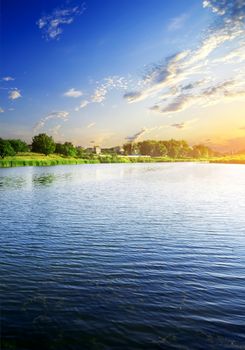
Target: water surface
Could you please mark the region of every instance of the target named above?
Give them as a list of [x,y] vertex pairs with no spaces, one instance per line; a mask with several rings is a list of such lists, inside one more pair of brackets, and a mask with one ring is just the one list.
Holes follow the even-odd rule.
[[180,163],[166,164],[108,164],[0,169],[1,295],[1,319],[2,349],[55,349],[59,350],[82,349],[245,349],[245,166],[239,165]]

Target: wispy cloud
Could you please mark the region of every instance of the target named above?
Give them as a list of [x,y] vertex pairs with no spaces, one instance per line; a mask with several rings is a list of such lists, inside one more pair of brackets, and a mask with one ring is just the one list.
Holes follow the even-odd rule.
[[186,93],[185,89],[182,88],[177,96],[172,99],[168,100],[164,103],[156,104],[149,109],[163,114],[174,113],[182,111],[195,104],[199,104],[199,107],[204,107],[222,102],[243,98],[245,94],[245,84],[242,77],[239,79],[233,79],[215,83],[207,87],[199,89],[193,93]]
[[73,88],[70,89],[64,93],[64,96],[69,97],[77,98],[83,95],[83,92],[79,90],[77,90]]
[[189,120],[182,122],[178,123],[174,123],[168,126],[173,127],[177,129],[184,129],[188,128],[199,119],[196,118],[194,119]]
[[147,127],[143,127],[141,130],[134,134],[126,137],[125,139],[129,142],[138,142],[140,138],[146,135],[151,133],[168,127],[168,125],[159,125],[161,126],[156,126],[148,128]]
[[111,76],[106,78],[105,78],[102,83],[98,84],[98,85],[95,89],[91,97],[91,102],[95,102],[100,103],[104,101],[108,92],[112,90],[113,89],[126,89],[127,87],[127,81],[124,77],[116,76]]
[[59,132],[62,126],[63,125],[59,124],[57,125],[56,125],[53,127],[49,129],[49,133],[53,136],[55,137],[59,136]]
[[16,89],[14,90],[9,91],[9,99],[14,100],[19,98],[22,97],[21,92],[20,94],[20,90]]
[[4,111],[4,109],[0,107],[0,113],[3,113]]
[[3,77],[2,80],[7,82],[10,81],[14,81],[15,79],[14,78],[10,76],[5,76],[7,77]]
[[90,102],[88,100],[85,100],[81,101],[81,102],[79,106],[75,108],[75,111],[80,111],[78,110],[85,108]]
[[179,123],[175,123],[170,125],[173,127],[179,129],[183,129],[185,127],[185,123],[183,122]]
[[171,19],[169,23],[167,28],[169,31],[173,31],[181,29],[184,25],[187,19],[188,19],[188,14],[186,13],[184,13],[180,15]]
[[78,111],[83,108],[92,103],[98,103],[100,104],[104,102],[109,92],[113,90],[126,90],[128,86],[128,81],[126,78],[119,76],[111,76],[104,78],[101,82],[97,82],[96,86],[88,99],[81,101],[80,105],[74,109],[76,110],[74,111]]
[[[196,48],[191,50],[187,49],[165,58],[160,62],[156,64],[152,64],[147,70],[141,81],[140,88],[126,92],[124,96],[128,103],[138,102],[150,98],[157,98],[159,102],[155,102],[150,109],[155,112],[164,113],[180,112],[194,104],[204,104],[211,99],[213,103],[217,103],[221,99],[241,98],[244,90],[240,82],[240,88],[238,89],[237,84],[222,83],[223,76],[211,71],[218,63],[243,62],[245,55],[245,47],[240,45],[242,36],[245,34],[244,25],[245,3],[241,0],[211,0],[209,1],[203,1],[203,7],[209,8],[218,15],[219,20],[216,19],[204,34],[204,38]],[[233,50],[223,55],[223,50],[226,44],[233,41]],[[176,17],[176,21],[172,20],[172,24],[179,24]]]
[[93,123],[88,124],[87,127],[87,128],[91,128],[97,124],[93,122]]
[[125,139],[129,142],[137,142],[140,137],[144,135],[147,131],[147,128],[142,128],[140,131],[130,136],[127,136]]
[[198,120],[199,119],[195,118],[193,119],[192,119],[181,122],[169,124],[160,125],[151,127],[143,127],[141,130],[134,134],[126,137],[125,139],[129,142],[132,143],[139,142],[141,138],[142,139],[145,139],[150,136],[149,135],[149,134],[158,132],[159,131],[164,129],[175,128],[181,130],[189,128],[193,125],[192,124],[196,123]]
[[57,112],[53,112],[42,118],[37,122],[34,128],[34,132],[36,132],[38,131],[45,126],[46,122],[52,119],[60,119],[64,121],[67,121],[69,118],[69,112],[65,111],[59,111]]
[[37,22],[37,24],[39,28],[42,32],[44,37],[48,40],[58,40],[63,31],[62,26],[66,24],[66,25],[71,24],[76,16],[81,15],[86,9],[86,5],[84,1],[81,5],[67,8],[63,7],[61,7],[54,9],[52,13],[47,15],[42,16]]
[[180,95],[177,97],[165,107],[163,107],[160,111],[161,113],[178,112],[185,109],[190,103],[194,98],[194,96],[186,94],[182,94],[184,95]]

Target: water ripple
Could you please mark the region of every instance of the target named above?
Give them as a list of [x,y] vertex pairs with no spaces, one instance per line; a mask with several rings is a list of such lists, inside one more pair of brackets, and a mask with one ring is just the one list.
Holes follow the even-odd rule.
[[244,300],[245,278],[245,167],[237,165],[179,164],[130,164],[63,166],[47,168],[32,168],[0,169],[1,291],[1,307],[2,349],[58,349],[124,349],[245,349],[245,304]]

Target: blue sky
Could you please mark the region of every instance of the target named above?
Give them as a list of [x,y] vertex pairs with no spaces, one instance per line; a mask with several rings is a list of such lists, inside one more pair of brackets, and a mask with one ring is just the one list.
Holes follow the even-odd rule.
[[242,0],[150,0],[60,1],[32,1],[2,0],[1,16],[2,20],[1,28],[0,137],[22,137],[29,142],[34,135],[40,132],[51,134],[58,141],[68,140],[87,147],[92,141],[103,146],[122,144],[128,139],[166,139],[170,138],[185,139],[192,143],[200,141],[218,147],[237,147],[245,145],[245,121],[241,111],[245,110],[244,99],[244,4]]

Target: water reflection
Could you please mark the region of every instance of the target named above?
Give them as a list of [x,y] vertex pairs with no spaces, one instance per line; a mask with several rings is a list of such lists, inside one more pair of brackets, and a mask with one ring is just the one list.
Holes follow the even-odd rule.
[[60,183],[69,181],[73,178],[71,173],[64,174],[52,173],[40,173],[30,172],[22,175],[17,174],[13,174],[8,176],[0,176],[0,190],[6,190],[14,189],[12,190],[21,189],[31,189],[34,187],[41,187],[39,186],[47,187],[52,185],[57,182]]
[[53,174],[44,174],[40,176],[34,176],[32,180],[34,186],[38,186],[40,185],[47,186],[52,184],[57,178],[57,176]]
[[0,189],[3,188],[20,188],[26,185],[27,182],[25,178],[21,177],[17,177],[5,176],[6,177],[2,176],[4,177],[0,177]]

